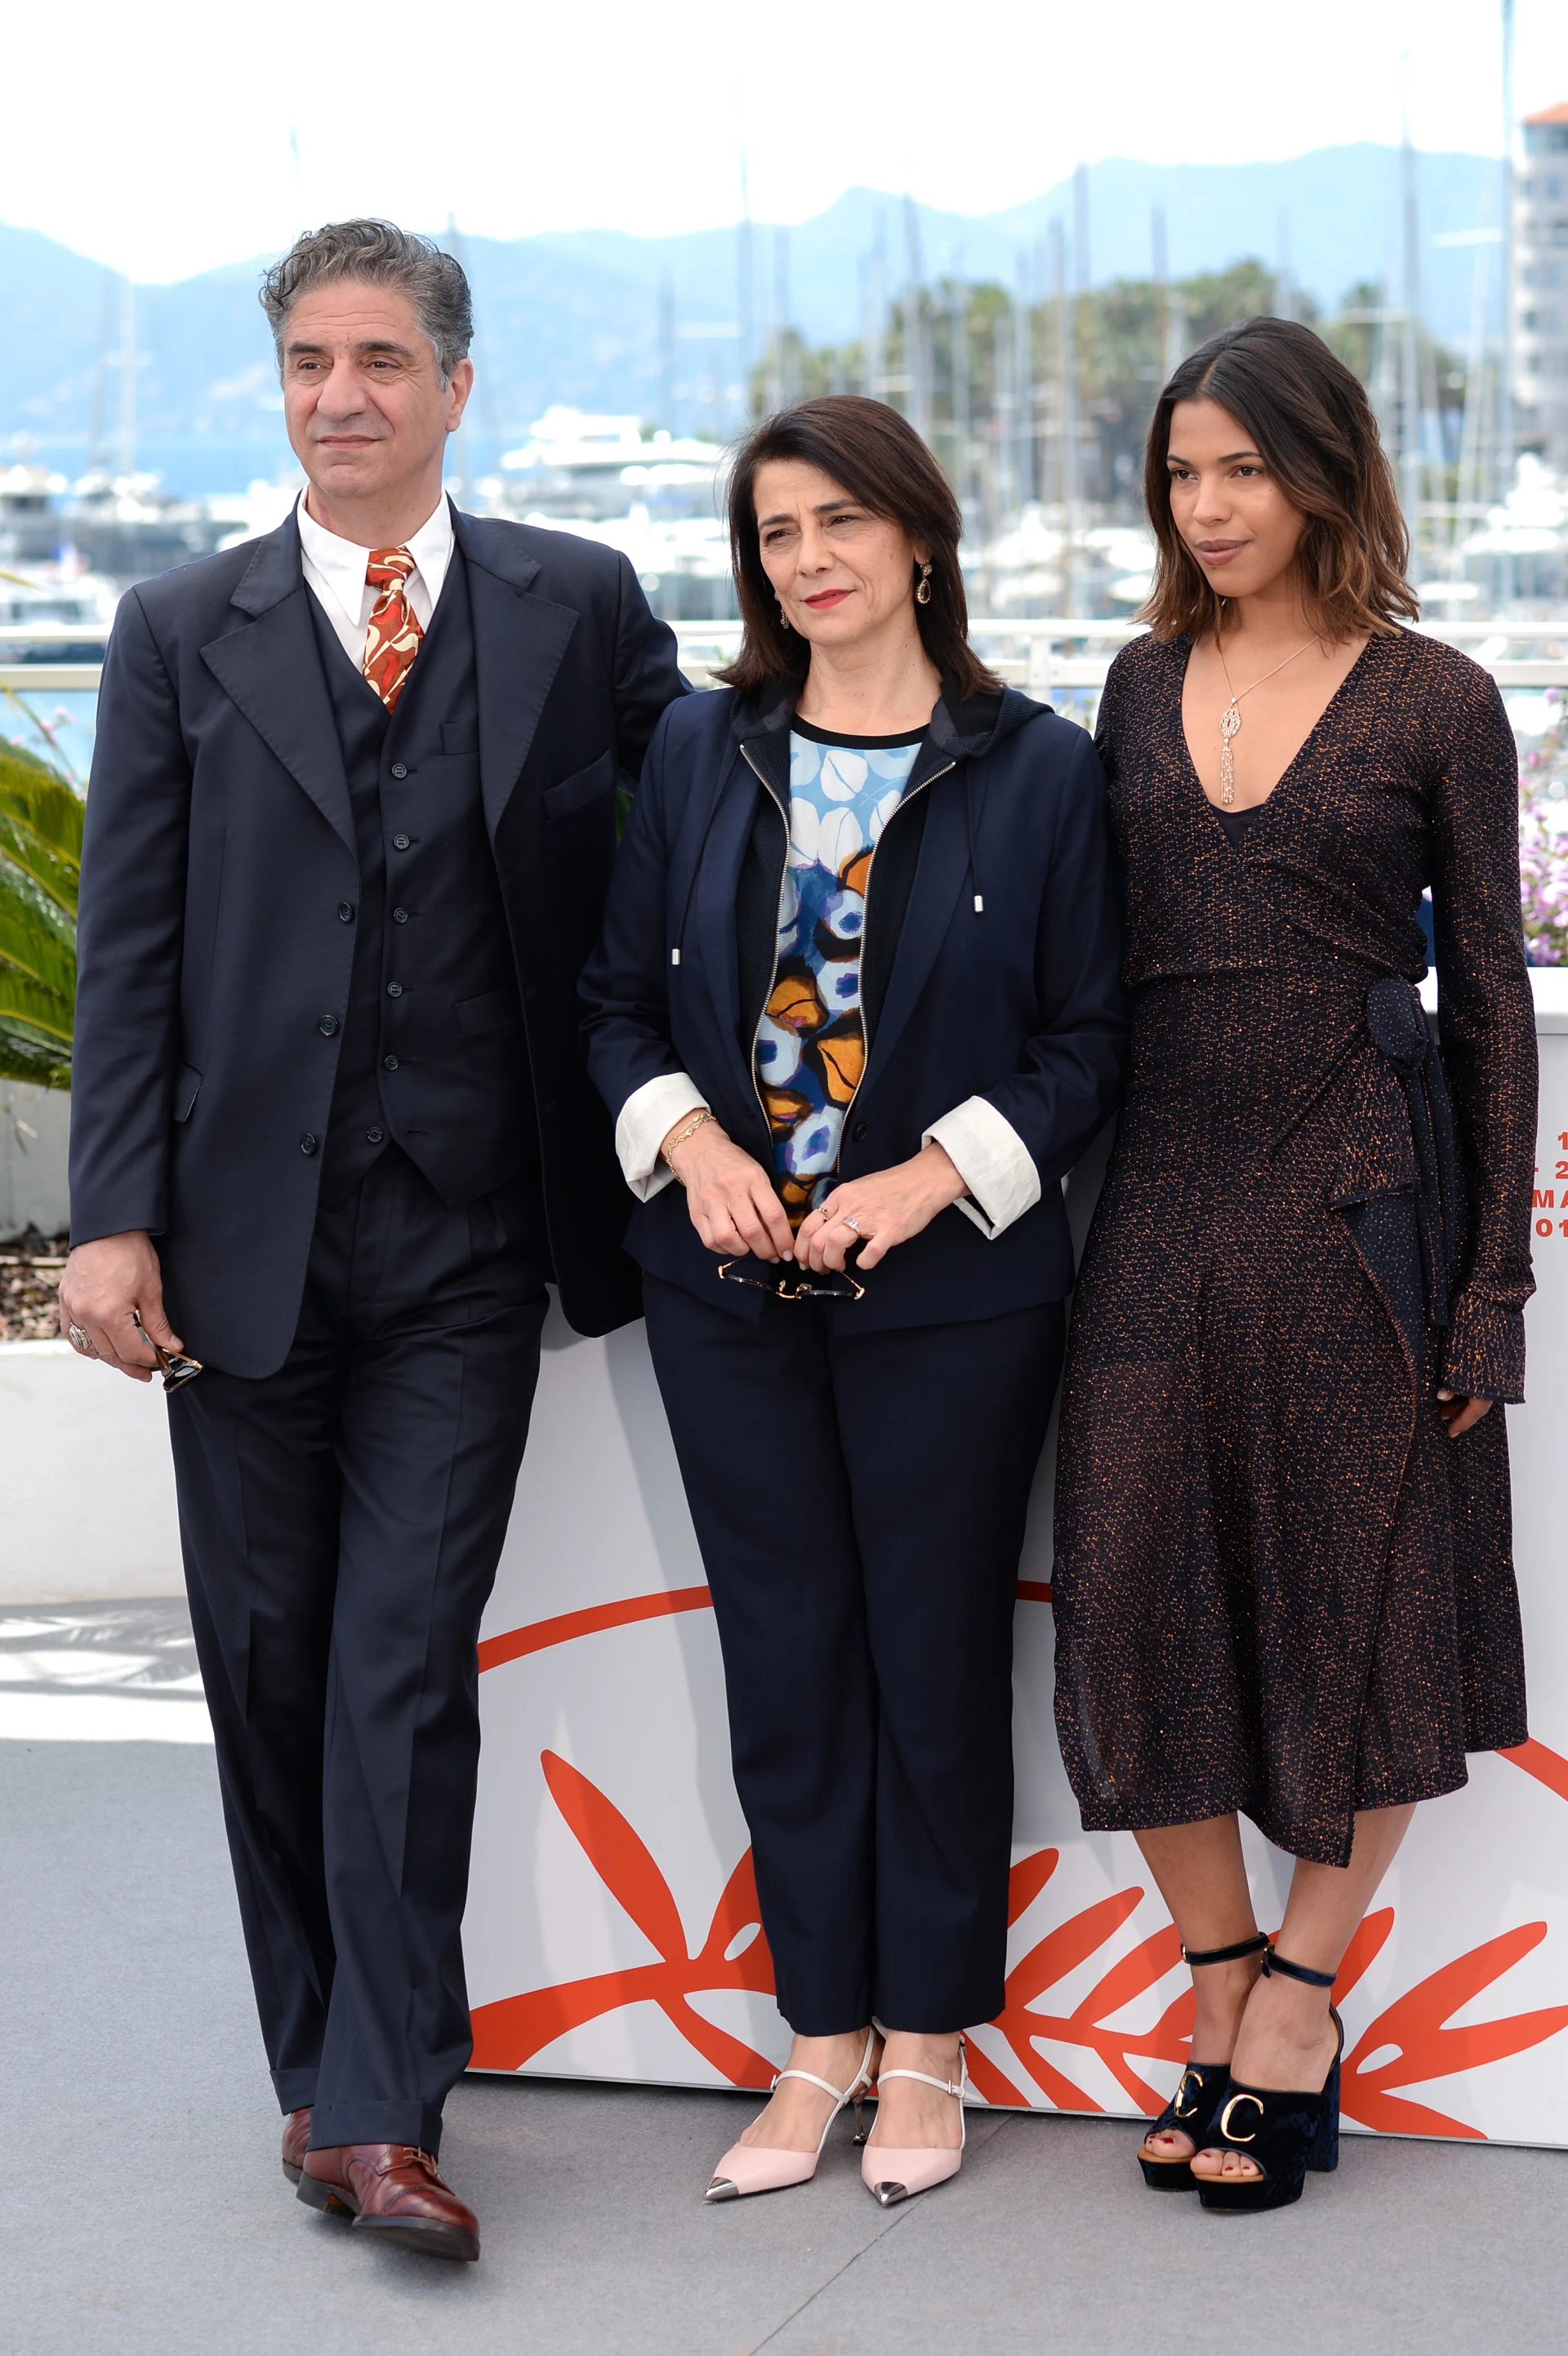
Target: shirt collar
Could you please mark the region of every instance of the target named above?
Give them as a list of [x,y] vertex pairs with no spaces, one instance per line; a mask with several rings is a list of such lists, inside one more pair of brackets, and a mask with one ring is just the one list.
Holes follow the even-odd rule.
[[[363,598],[370,551],[327,530],[308,513],[303,491],[296,504],[296,519],[304,552],[350,616],[358,616]],[[454,539],[450,505],[444,491],[431,517],[404,541],[435,606],[451,559]]]

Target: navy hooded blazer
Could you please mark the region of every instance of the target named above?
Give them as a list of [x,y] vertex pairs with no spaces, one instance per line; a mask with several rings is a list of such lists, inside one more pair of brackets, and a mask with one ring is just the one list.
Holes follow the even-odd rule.
[[[980,1319],[1063,1298],[1074,1283],[1072,1248],[1059,1183],[1115,1107],[1123,1084],[1128,1023],[1121,968],[1122,933],[1103,776],[1089,734],[1014,690],[961,703],[950,686],[939,701],[898,808],[887,820],[870,870],[861,962],[868,1060],[844,1124],[839,1176],[849,1181],[913,1157],[930,1124],[972,1098],[983,1097],[1017,1133],[1040,1175],[1039,1199],[993,1238],[952,1205],[869,1273],[864,1299],[832,1312],[862,1331]],[[771,984],[788,837],[789,732],[796,690],[783,684],[753,701],[718,691],[671,706],[657,725],[611,882],[602,937],[583,978],[588,1066],[614,1118],[649,1080],[684,1072],[732,1138],[771,1169],[771,1136],[753,1075],[755,1035]],[[717,1278],[718,1259],[696,1237],[682,1186],[671,1183],[633,1210],[625,1247],[644,1269],[755,1320],[765,1295]]]

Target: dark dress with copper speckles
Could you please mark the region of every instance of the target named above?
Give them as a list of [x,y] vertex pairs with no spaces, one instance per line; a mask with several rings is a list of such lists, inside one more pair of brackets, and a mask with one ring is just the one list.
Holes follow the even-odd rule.
[[[1452,1442],[1440,1428],[1435,1387],[1510,1402],[1521,1399],[1536,1100],[1536,1040],[1519,907],[1516,747],[1494,682],[1463,655],[1404,630],[1372,638],[1258,818],[1231,841],[1193,770],[1180,719],[1187,641],[1137,640],[1112,666],[1098,733],[1128,885],[1128,981],[1134,993],[1133,1077],[1076,1295],[1065,1388],[1056,1515],[1057,1714],[1062,1750],[1087,1829],[1147,1828],[1242,1811],[1284,1850],[1331,1865],[1348,1862],[1354,1810],[1434,1797],[1466,1782],[1465,1752],[1518,1744],[1527,1731],[1503,1412]],[[1434,1070],[1412,987],[1426,969],[1417,908],[1428,883],[1434,898],[1443,1071]]]

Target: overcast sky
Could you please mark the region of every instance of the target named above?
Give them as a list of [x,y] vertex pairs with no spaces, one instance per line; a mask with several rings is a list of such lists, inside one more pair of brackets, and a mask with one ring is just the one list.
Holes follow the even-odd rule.
[[[205,0],[77,0],[59,15],[34,0],[7,10],[5,131],[0,142],[0,220],[37,229],[144,280],[162,280],[283,247],[300,227],[360,211],[499,237],[591,226],[658,233],[730,222],[739,214],[739,151],[747,150],[754,216],[798,222],[860,183],[973,214],[1029,198],[1084,161],[1112,155],[1198,163],[1285,157],[1325,144],[1399,139],[1402,58],[1408,53],[1410,125],[1418,146],[1497,153],[1500,145],[1499,7],[1487,0],[1233,0],[1233,5],[1082,0],[604,0],[543,8],[516,0],[274,0],[250,10]],[[1518,0],[1517,111],[1568,101],[1568,6],[1561,0]]]

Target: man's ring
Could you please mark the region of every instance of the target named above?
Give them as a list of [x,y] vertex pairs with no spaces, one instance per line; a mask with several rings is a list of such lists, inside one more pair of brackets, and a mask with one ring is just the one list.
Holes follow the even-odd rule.
[[840,1215],[840,1223],[845,1226],[857,1234],[860,1232],[859,1222],[854,1215],[848,1214]]
[[68,1331],[68,1338],[79,1354],[92,1356],[98,1355],[91,1338],[81,1327],[72,1323]]

